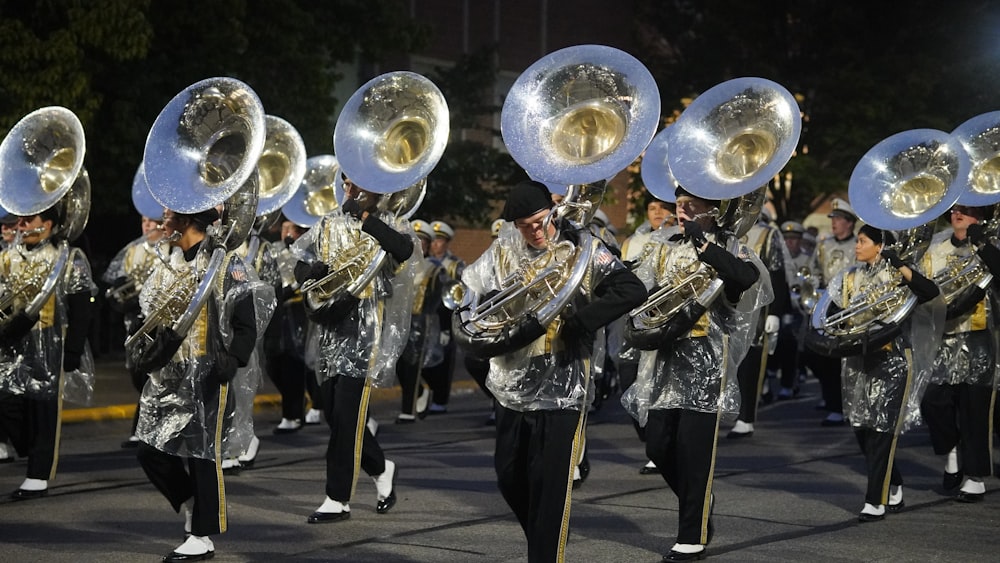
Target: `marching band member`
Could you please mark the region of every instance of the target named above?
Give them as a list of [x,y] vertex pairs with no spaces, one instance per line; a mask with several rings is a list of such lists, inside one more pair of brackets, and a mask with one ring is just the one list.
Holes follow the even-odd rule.
[[[762,310],[758,324],[755,328],[755,336],[752,344],[737,372],[741,398],[739,416],[727,437],[732,438],[751,437],[754,432],[754,426],[769,354],[774,348],[780,327],[780,319],[790,309],[790,297],[786,277],[784,244],[779,230],[771,224],[769,216],[762,211],[759,221],[752,226],[744,241],[766,266],[774,296],[773,301]],[[769,340],[765,348],[765,337]]]
[[[441,414],[447,411],[453,377],[456,349],[452,339],[450,321],[451,313],[446,309],[440,307],[440,341],[444,349],[444,360],[439,364],[427,367],[423,372],[422,376],[431,390],[430,404],[422,414]],[[450,244],[455,235],[453,228],[445,222],[437,220],[429,224],[433,237],[429,245],[429,258],[449,279],[460,280],[466,264],[450,251]]]
[[[657,199],[655,195],[647,190],[645,198],[646,220],[636,228],[635,232],[622,243],[622,259],[630,268],[640,259],[643,251],[653,233],[662,227],[671,227],[676,221],[672,208],[673,204]],[[637,376],[640,351],[624,342],[624,318],[612,323],[611,331],[615,338],[623,339],[617,355],[617,369],[621,391],[627,389],[635,382]],[[647,462],[638,472],[643,475],[660,473],[652,459]],[[645,429],[633,419],[634,426],[641,441],[645,442]]]
[[[60,444],[63,387],[66,374],[75,370],[93,373],[93,362],[86,343],[97,288],[93,281],[89,261],[80,249],[71,246],[68,265],[58,280],[56,288],[37,315],[29,316],[23,310],[14,314],[0,326],[0,434],[9,437],[18,455],[28,458],[26,479],[10,496],[15,500],[35,499],[47,495],[49,481],[55,478]],[[8,289],[14,287],[20,276],[32,275],[31,271],[42,267],[48,276],[59,253],[56,241],[65,220],[59,203],[34,216],[17,216],[15,241],[0,256],[0,280]]]
[[[826,288],[835,275],[853,263],[854,251],[856,239],[854,232],[857,218],[853,208],[843,199],[835,198],[832,203],[832,210],[829,214],[832,234],[821,240],[817,246],[811,271],[817,273],[821,288]],[[840,367],[837,359],[828,357],[811,350],[806,350],[804,359],[806,364],[820,382],[822,394],[822,407],[829,413],[822,422],[822,426],[843,426],[845,422],[843,416]]]
[[[893,460],[898,436],[914,423],[923,386],[918,371],[930,366],[930,362],[914,357],[914,350],[927,349],[923,330],[933,331],[933,318],[916,320],[911,317],[903,325],[901,334],[882,347],[868,346],[862,355],[849,356],[843,360],[843,387],[844,413],[852,427],[866,461],[868,481],[864,506],[858,518],[861,523],[883,520],[886,511],[897,512],[903,508],[902,477]],[[898,271],[903,281],[918,298],[918,303],[927,303],[939,294],[937,286],[901,259],[895,250],[889,247],[894,241],[892,233],[865,224],[860,230],[855,245],[855,257],[861,266],[847,269],[832,278],[828,287],[833,303],[843,308],[855,297],[892,281]]]
[[798,392],[799,350],[805,319],[810,311],[803,311],[801,307],[798,273],[810,265],[810,256],[803,251],[802,244],[805,230],[801,223],[794,221],[787,221],[781,224],[781,231],[789,260],[786,266],[787,284],[790,288],[790,307],[782,319],[774,355],[777,366],[781,373],[780,380],[780,387],[777,397],[779,401],[793,398]]
[[[227,520],[224,485],[221,465],[223,458],[241,453],[253,437],[251,404],[237,404],[237,397],[252,397],[255,389],[245,368],[250,362],[257,342],[275,307],[272,288],[259,280],[235,253],[228,253],[216,276],[214,296],[206,301],[189,331],[181,335],[165,325],[154,330],[152,345],[132,359],[137,369],[150,374],[142,395],[136,435],[141,439],[136,456],[147,477],[177,512],[184,510],[186,541],[165,557],[164,561],[194,561],[214,557],[214,544],[209,536],[226,532]],[[164,214],[165,235],[180,234],[171,244],[173,248],[168,263],[159,263],[139,294],[143,315],[150,316],[166,294],[172,293],[179,283],[192,283],[188,275],[204,265],[205,253],[214,243],[205,230],[220,217],[215,207],[195,214],[182,214],[167,210]]]
[[[109,285],[108,302],[111,307],[122,314],[126,337],[132,335],[143,323],[138,300],[138,293],[155,266],[158,259],[156,254],[163,241],[162,217],[141,216],[142,235],[122,248],[112,260],[101,279]],[[138,394],[142,393],[148,374],[129,369],[131,382]],[[135,433],[139,410],[137,405],[129,438],[122,442],[121,448],[131,448],[139,445],[139,440]]]
[[[281,240],[278,244],[277,263],[282,283],[278,308],[272,322],[280,333],[277,353],[267,358],[267,372],[281,395],[282,419],[274,429],[274,434],[286,434],[296,432],[305,424],[320,422],[320,394],[315,372],[306,365],[306,344],[308,335],[312,330],[311,321],[307,318],[305,304],[293,271],[298,260],[291,254],[290,247],[308,230],[287,219],[281,222]],[[305,398],[307,391],[311,405],[309,412],[305,408]]]
[[[598,329],[642,302],[646,292],[634,275],[596,238],[589,282],[582,282],[571,313],[564,312],[548,327],[542,327],[531,313],[517,327],[513,328],[504,350],[462,341],[465,347],[482,357],[491,356],[487,385],[497,401],[497,439],[494,459],[499,489],[521,525],[528,542],[528,561],[562,561],[568,532],[571,483],[578,459],[594,337]],[[499,290],[498,280],[504,279],[523,263],[540,255],[552,240],[577,240],[567,225],[556,226],[557,221],[545,222],[553,205],[549,191],[541,182],[523,181],[511,189],[501,216],[508,223],[484,254],[465,270],[463,281],[471,292],[484,296]]]
[[[723,292],[699,318],[689,320],[693,326],[674,342],[663,342],[660,349],[641,353],[637,382],[623,394],[622,404],[646,429],[646,454],[657,466],[679,502],[678,531],[676,542],[664,558],[665,562],[703,559],[714,532],[711,516],[713,505],[712,478],[720,419],[739,413],[739,394],[736,371],[749,346],[759,311],[774,298],[765,267],[749,248],[734,241],[727,241],[719,232],[712,212],[721,202],[696,197],[683,188],[677,187],[676,207],[680,230],[657,231],[650,241],[656,245],[637,266],[636,273],[650,289],[670,282],[677,271],[686,271],[699,261],[711,266],[723,282]],[[734,250],[727,251],[722,244],[732,245]]]
[[389,261],[358,297],[347,294],[332,297],[328,305],[313,315],[320,332],[316,370],[321,383],[322,407],[331,433],[326,453],[327,471],[325,500],[308,518],[309,524],[348,520],[359,467],[374,479],[377,494],[376,513],[388,513],[396,503],[395,483],[398,471],[394,462],[387,460],[374,434],[366,424],[371,385],[388,385],[392,380],[397,359],[406,341],[413,296],[415,238],[407,223],[377,209],[379,194],[369,192],[345,179],[344,183],[345,201],[341,209],[329,214],[293,245],[293,252],[312,261],[300,260],[296,267],[296,279],[302,284],[325,277],[338,255],[364,237],[372,237],[389,254]]
[[[990,428],[996,379],[996,310],[988,295],[993,285],[968,289],[968,295],[957,298],[949,308],[949,318],[945,324],[943,341],[937,354],[932,377],[921,402],[921,412],[928,427],[934,452],[946,457],[942,487],[948,492],[961,485],[955,500],[969,503],[982,501],[985,491],[984,478],[992,474],[991,437]],[[936,278],[956,262],[961,264],[975,253],[995,279],[1000,276],[1000,251],[987,237],[981,223],[986,209],[956,205],[950,211],[950,228],[936,235],[923,258],[922,266]]]
[[[410,324],[409,338],[397,365],[397,374],[401,387],[401,411],[395,422],[403,424],[415,422],[417,414],[425,411],[429,393],[422,383],[423,369],[439,366],[445,362],[445,348],[441,343],[441,286],[447,279],[445,270],[428,255],[433,233],[429,224],[420,220],[413,220],[411,226],[421,242],[424,259],[417,264],[415,285],[416,291]],[[450,310],[446,314],[450,320]]]

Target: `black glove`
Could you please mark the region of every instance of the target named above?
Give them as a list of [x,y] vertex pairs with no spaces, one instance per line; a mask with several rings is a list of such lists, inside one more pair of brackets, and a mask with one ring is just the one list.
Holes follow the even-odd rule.
[[29,316],[24,311],[19,311],[0,326],[0,342],[8,346],[17,343],[29,334],[32,328],[38,321],[39,317],[36,315]]
[[342,208],[343,212],[355,218],[356,219],[361,220],[363,216],[363,210],[360,205],[355,199],[350,199],[342,204]]
[[971,243],[978,246],[985,242],[985,233],[982,224],[975,223],[968,226],[967,231],[967,235]]
[[81,361],[81,354],[67,351],[68,352],[64,352],[63,363],[63,372],[70,372],[80,368]]
[[688,220],[684,220],[683,225],[685,238],[688,238],[695,247],[699,248],[708,243],[707,239],[701,225],[694,221]]
[[239,367],[239,363],[237,359],[227,352],[222,352],[216,356],[212,372],[218,383],[223,384],[230,382],[235,376]]
[[324,262],[320,261],[308,263],[308,262],[296,262],[294,274],[296,280],[300,285],[304,284],[307,280],[317,280],[326,276],[329,272],[329,267]]
[[564,323],[560,333],[560,335],[564,342],[568,344],[578,344],[588,349],[592,348],[595,338],[595,334],[586,327],[579,317],[574,314],[564,319]]
[[881,252],[881,256],[887,260],[893,267],[898,269],[905,266],[905,262],[900,258],[898,254],[894,249],[888,248],[884,248]]
[[149,373],[161,369],[168,364],[170,360],[180,347],[184,337],[177,334],[171,327],[156,327],[153,336],[153,342],[144,350],[138,350],[138,356],[134,364],[136,373]]

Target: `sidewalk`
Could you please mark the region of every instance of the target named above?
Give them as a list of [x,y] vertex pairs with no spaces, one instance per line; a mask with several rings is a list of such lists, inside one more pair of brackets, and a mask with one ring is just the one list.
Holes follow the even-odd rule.
[[[96,369],[93,401],[91,405],[82,406],[67,402],[64,406],[62,418],[63,423],[75,423],[93,421],[132,419],[134,414],[139,394],[132,386],[130,375],[125,368],[123,357],[109,354],[96,361]],[[281,404],[281,397],[273,383],[265,375],[262,386],[255,399],[255,411],[267,408],[278,408]],[[453,389],[478,389],[477,384],[469,378],[460,354],[456,360]],[[375,402],[398,400],[401,391],[398,385],[386,388],[373,388],[370,401]]]

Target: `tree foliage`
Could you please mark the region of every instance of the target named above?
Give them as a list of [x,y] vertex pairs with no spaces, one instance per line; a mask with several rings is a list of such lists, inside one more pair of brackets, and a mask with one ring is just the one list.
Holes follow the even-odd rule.
[[916,0],[905,4],[848,0],[840,2],[806,1],[743,2],[728,0],[654,2],[639,0],[636,33],[640,46],[637,53],[651,69],[658,82],[665,111],[721,82],[738,76],[759,76],[779,82],[799,97],[805,120],[797,154],[788,164],[794,179],[787,214],[798,219],[808,213],[809,202],[817,195],[845,189],[853,168],[872,145],[897,132],[921,127],[949,131],[973,115],[996,109],[998,8],[984,0],[950,3],[946,9],[933,0]]
[[138,232],[130,196],[133,177],[142,157],[146,136],[155,118],[170,99],[195,82],[215,76],[227,76],[246,81],[261,98],[266,113],[286,119],[298,129],[310,154],[332,153],[336,82],[342,78],[336,72],[338,62],[374,63],[391,54],[404,54],[419,48],[426,41],[427,29],[407,18],[407,3],[402,0],[372,2],[363,0],[169,0],[48,0],[37,2],[17,2],[0,0],[0,127],[5,131],[30,111],[49,105],[64,105],[80,117],[86,132],[87,151],[85,163],[92,179],[94,201],[87,233],[94,248],[92,259],[108,256]]

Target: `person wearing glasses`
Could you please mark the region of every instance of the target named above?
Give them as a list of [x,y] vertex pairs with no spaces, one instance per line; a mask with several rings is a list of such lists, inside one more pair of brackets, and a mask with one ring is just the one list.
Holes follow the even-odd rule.
[[698,303],[689,304],[667,324],[678,337],[663,342],[664,335],[652,331],[631,342],[642,349],[637,380],[622,396],[622,405],[645,429],[647,456],[657,467],[679,503],[676,540],[663,561],[703,560],[714,533],[712,514],[714,503],[713,476],[720,421],[735,419],[740,411],[740,396],[736,370],[749,349],[760,312],[774,299],[766,267],[750,248],[727,236],[715,221],[721,201],[701,198],[680,187],[676,189],[676,212],[680,229],[657,230],[649,241],[650,248],[634,270],[652,294],[707,264],[722,283],[721,293],[706,308]]
[[[490,358],[487,386],[496,400],[496,444],[494,462],[500,492],[520,524],[527,540],[527,559],[532,562],[563,561],[569,523],[572,483],[581,451],[595,338],[604,326],[644,301],[647,293],[639,280],[595,237],[580,238],[572,223],[550,218],[553,204],[549,190],[541,182],[524,181],[511,188],[500,218],[512,223],[513,229],[504,225],[490,247],[464,271],[462,279],[467,288],[485,300],[500,291],[500,282],[549,250],[549,246],[567,241],[574,245],[585,239],[594,245],[588,280],[580,284],[570,302],[548,326],[542,326],[532,312],[525,313],[501,341],[478,341],[456,327],[455,334],[459,344],[479,358]],[[580,232],[589,232],[584,224]]]
[[[0,436],[8,435],[18,456],[27,457],[26,478],[10,496],[15,500],[29,500],[47,496],[49,480],[55,479],[59,455],[63,382],[69,372],[80,371],[93,375],[93,361],[87,345],[87,335],[94,310],[94,297],[97,290],[87,258],[80,249],[71,246],[68,265],[58,280],[54,291],[37,314],[28,314],[24,309],[14,312],[0,324]],[[29,276],[49,276],[57,259],[65,215],[58,203],[36,215],[18,216],[14,226],[15,231],[11,246],[0,254],[0,285],[11,291]],[[20,299],[32,299],[33,293]]]

